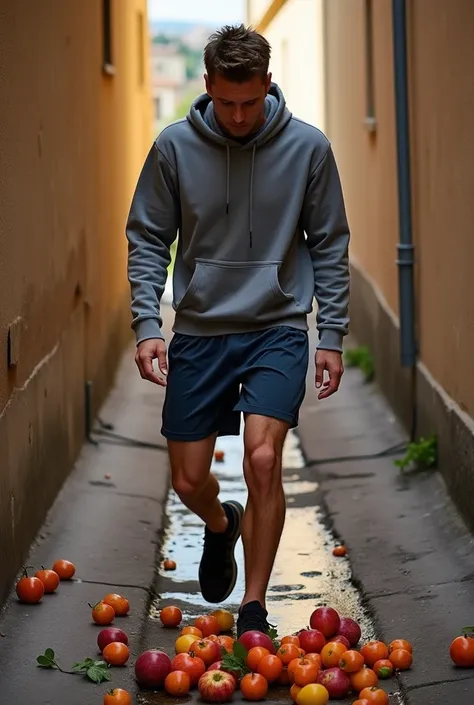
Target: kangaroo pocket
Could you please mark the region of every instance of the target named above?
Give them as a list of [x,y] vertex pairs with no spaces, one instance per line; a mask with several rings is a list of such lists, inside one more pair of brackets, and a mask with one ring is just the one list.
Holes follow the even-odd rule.
[[196,266],[194,274],[187,289],[176,310],[191,315],[195,313],[203,316],[208,320],[216,321],[220,320],[241,322],[274,320],[286,315],[302,313],[302,309],[291,294],[285,293],[280,286],[278,272],[281,262],[233,262],[196,258]]

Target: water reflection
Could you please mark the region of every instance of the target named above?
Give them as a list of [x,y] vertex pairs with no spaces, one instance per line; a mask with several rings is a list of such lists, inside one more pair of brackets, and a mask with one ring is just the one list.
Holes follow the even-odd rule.
[[[295,433],[290,433],[284,447],[284,483],[288,502],[285,526],[268,593],[269,622],[278,625],[279,634],[291,633],[307,625],[312,611],[317,605],[330,604],[339,611],[360,621],[366,638],[372,638],[373,630],[363,610],[359,596],[351,581],[349,560],[332,557],[331,549],[335,542],[325,523],[320,507],[316,503],[318,484],[304,476],[304,459]],[[167,586],[174,585],[161,595],[162,600],[174,600],[190,617],[213,608],[203,600],[196,583],[198,566],[202,549],[203,523],[184,508],[172,490],[167,501],[168,526],[162,553],[177,560],[177,568],[173,574],[162,572]],[[242,472],[243,437],[223,437],[218,440],[218,448],[224,452],[224,462],[214,462],[212,469],[220,480],[222,500],[234,499],[245,505],[247,494]],[[244,592],[243,572],[241,568],[235,590],[224,607],[236,611]],[[243,550],[240,540],[235,551],[238,564],[243,567]],[[151,617],[156,616],[157,606],[152,606]]]

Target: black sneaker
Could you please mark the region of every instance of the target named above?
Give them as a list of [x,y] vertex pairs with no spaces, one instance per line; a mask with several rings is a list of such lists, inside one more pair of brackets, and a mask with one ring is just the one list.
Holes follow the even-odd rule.
[[258,601],[252,601],[240,608],[237,621],[237,638],[247,631],[258,631],[267,634],[271,627],[267,620],[268,613]]
[[204,548],[199,570],[199,579],[201,592],[205,600],[210,603],[219,603],[225,601],[230,595],[234,589],[237,577],[237,566],[234,555],[234,549],[241,532],[241,525],[244,509],[238,502],[231,501],[222,503],[228,519],[228,529],[223,533],[213,533],[206,526],[204,540]]

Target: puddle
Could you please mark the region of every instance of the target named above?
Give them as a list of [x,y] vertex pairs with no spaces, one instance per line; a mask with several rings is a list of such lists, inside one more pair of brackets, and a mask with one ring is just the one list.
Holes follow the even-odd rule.
[[[358,594],[351,581],[349,560],[333,558],[331,550],[336,540],[327,529],[321,509],[315,503],[318,484],[304,478],[304,460],[296,434],[290,431],[284,449],[284,483],[287,500],[286,522],[268,593],[269,622],[277,625],[280,636],[293,632],[308,625],[310,614],[316,606],[329,604],[345,615],[352,617],[361,623],[364,639],[373,638],[374,634],[370,621],[364,611]],[[214,609],[200,596],[197,576],[203,541],[203,526],[201,521],[189,513],[181,504],[175,493],[171,490],[167,504],[168,527],[163,546],[163,556],[173,556],[177,563],[177,569],[171,574],[160,569],[166,591],[161,593],[161,601],[175,601],[189,617]],[[219,478],[222,500],[234,499],[245,505],[247,493],[242,473],[243,437],[225,437],[218,439],[217,447],[224,451],[224,462],[213,462],[212,470]],[[236,559],[240,568],[237,584],[229,600],[223,606],[235,612],[244,593],[243,570],[243,548],[240,540],[236,548]],[[157,606],[153,607],[151,617],[156,618]],[[299,497],[297,506],[292,506],[292,501]]]

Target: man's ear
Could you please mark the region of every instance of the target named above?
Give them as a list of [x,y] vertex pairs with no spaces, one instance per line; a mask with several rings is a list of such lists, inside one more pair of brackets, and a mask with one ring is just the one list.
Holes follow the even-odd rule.
[[205,85],[207,94],[211,97],[212,97],[211,90],[211,83],[208,75],[206,74],[204,74]]

